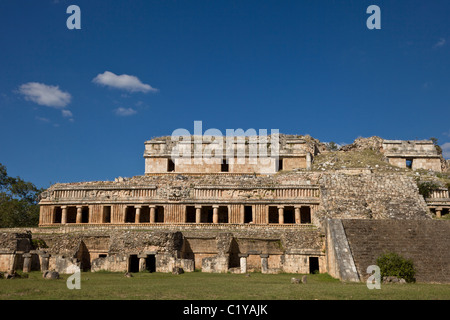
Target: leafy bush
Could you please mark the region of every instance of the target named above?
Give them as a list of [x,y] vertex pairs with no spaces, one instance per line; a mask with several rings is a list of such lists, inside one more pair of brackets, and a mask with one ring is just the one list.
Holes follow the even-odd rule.
[[426,181],[422,182],[418,182],[419,193],[425,198],[428,198],[433,190],[437,189],[440,187],[437,183],[430,181]]
[[403,278],[407,283],[415,282],[415,269],[412,261],[404,258],[397,254],[392,252],[381,254],[381,256],[377,258],[377,264],[380,269],[381,276],[382,280],[384,276],[394,276],[398,278]]
[[32,242],[32,247],[35,249],[39,249],[48,248],[48,247],[44,240],[40,239],[33,239],[31,240]]

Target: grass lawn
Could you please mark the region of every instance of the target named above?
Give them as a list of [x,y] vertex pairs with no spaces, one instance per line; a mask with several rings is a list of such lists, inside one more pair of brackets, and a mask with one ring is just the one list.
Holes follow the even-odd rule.
[[66,285],[66,279],[71,275],[63,275],[61,280],[47,280],[43,279],[40,272],[30,272],[28,278],[6,280],[0,279],[0,300],[38,299],[53,300],[106,300],[110,299],[121,300],[135,299],[166,300],[305,300],[326,299],[341,300],[394,299],[398,300],[415,299],[435,300],[444,299],[450,299],[450,285],[436,284],[390,284],[382,285],[380,290],[369,290],[364,283],[343,283],[325,274],[307,275],[307,284],[290,284],[291,277],[302,278],[297,274],[271,274],[251,273],[249,278],[241,274],[213,274],[197,272],[178,275],[162,273],[135,273],[132,278],[126,278],[123,273],[81,273],[81,289],[69,290]]

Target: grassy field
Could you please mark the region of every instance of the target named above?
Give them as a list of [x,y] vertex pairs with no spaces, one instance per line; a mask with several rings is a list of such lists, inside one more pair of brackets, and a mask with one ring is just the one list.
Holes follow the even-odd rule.
[[257,273],[251,273],[249,277],[239,274],[211,274],[198,272],[176,275],[161,273],[135,273],[132,278],[126,278],[123,273],[81,273],[81,289],[69,290],[66,285],[66,280],[70,275],[63,275],[61,280],[47,280],[43,279],[40,272],[31,272],[27,279],[0,279],[0,300],[38,299],[53,300],[107,300],[111,299],[120,300],[149,300],[283,300],[387,300],[391,299],[402,300],[414,299],[431,300],[450,300],[450,285],[434,284],[390,284],[382,285],[380,290],[369,290],[364,283],[343,283],[325,274],[307,275],[307,284],[291,284],[289,280],[293,277],[301,278],[301,275],[285,274],[270,275]]

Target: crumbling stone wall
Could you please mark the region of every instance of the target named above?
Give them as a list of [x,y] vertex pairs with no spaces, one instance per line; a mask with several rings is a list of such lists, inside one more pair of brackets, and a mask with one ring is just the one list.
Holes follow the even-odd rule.
[[117,231],[111,233],[111,241],[109,249],[109,254],[124,253],[137,253],[147,251],[153,251],[164,252],[175,255],[177,251],[181,250],[183,238],[181,232],[153,231]]
[[17,268],[22,268],[22,254],[29,252],[32,248],[31,237],[31,233],[2,232],[0,235],[0,272],[7,272],[13,270]]
[[[200,249],[193,246],[195,242],[190,240],[195,233],[185,234],[185,238],[190,244],[190,250],[195,251],[195,257],[199,254],[202,256],[201,263],[202,272],[225,272],[235,269],[240,270],[239,266],[235,265],[237,257],[244,255],[246,258],[246,267],[247,271],[262,271],[262,257],[266,256],[268,263],[265,272],[278,272],[309,273],[309,257],[312,256],[319,258],[319,264],[321,272],[326,272],[325,253],[325,240],[324,235],[319,229],[289,231],[275,230],[268,229],[263,231],[251,230],[219,233],[212,237],[211,233],[196,234],[194,239],[198,240],[201,235],[206,241],[198,241],[204,251],[210,253],[207,257],[203,257]],[[196,264],[196,268],[199,268],[197,258],[195,258]],[[205,248],[205,243],[210,244]]]
[[320,181],[321,189],[321,208],[318,213],[318,218],[321,223],[327,218],[362,219],[431,219],[430,215],[424,199],[418,192],[418,188],[414,180],[410,177],[397,173],[381,173],[355,174],[355,175],[336,172],[334,173],[324,173]]

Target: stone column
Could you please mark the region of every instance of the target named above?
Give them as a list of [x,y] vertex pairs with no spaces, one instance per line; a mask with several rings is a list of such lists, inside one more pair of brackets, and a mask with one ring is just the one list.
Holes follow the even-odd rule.
[[196,214],[196,223],[201,223],[201,208],[203,207],[199,206],[195,206]]
[[26,273],[31,271],[31,254],[29,253],[25,253],[21,256],[24,258],[23,265],[23,272],[25,272]]
[[40,254],[40,260],[41,268],[41,272],[47,271],[49,268],[49,259],[50,255],[46,253],[42,253],[44,254]]
[[213,208],[213,223],[216,224],[218,223],[218,211],[219,207],[218,205],[214,205]]
[[136,211],[135,216],[135,223],[140,223],[140,216],[141,210],[141,206],[135,206]]
[[238,255],[240,259],[240,265],[241,273],[246,273],[247,271],[247,260],[248,254],[240,254]]
[[240,219],[240,223],[243,224],[245,223],[245,206],[243,205],[241,205]]
[[123,207],[122,214],[122,223],[125,223],[126,221],[127,206],[126,205]]
[[140,254],[139,256],[138,254],[139,262],[139,272],[142,272],[146,270],[146,262],[147,254]]
[[77,206],[76,209],[77,207],[76,223],[81,223],[82,221],[82,206]]
[[439,218],[441,218],[441,214],[442,208],[439,207],[435,209],[436,213],[436,217]]
[[268,259],[269,255],[267,254],[262,254],[260,255],[261,259],[261,272],[264,273],[268,273]]
[[308,152],[306,155],[306,168],[307,170],[311,170],[312,161],[312,157],[311,153]]
[[63,206],[61,207],[62,211],[61,224],[66,224],[67,222],[67,214],[68,210],[67,206]]
[[149,206],[150,210],[150,223],[155,223],[155,210],[156,206],[155,205],[151,205]]
[[284,224],[284,206],[278,206],[279,222],[279,224]]
[[295,222],[296,224],[300,224],[301,222],[301,216],[300,212],[301,208],[300,206],[295,206]]

